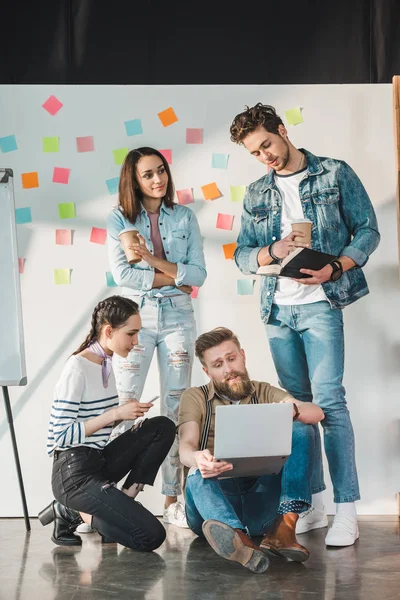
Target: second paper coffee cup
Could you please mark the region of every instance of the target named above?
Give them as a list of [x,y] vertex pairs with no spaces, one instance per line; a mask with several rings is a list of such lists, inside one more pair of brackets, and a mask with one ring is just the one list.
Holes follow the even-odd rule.
[[124,230],[119,233],[119,237],[128,262],[130,264],[140,263],[142,259],[130,246],[135,243],[139,243],[138,232],[137,230],[130,229]]

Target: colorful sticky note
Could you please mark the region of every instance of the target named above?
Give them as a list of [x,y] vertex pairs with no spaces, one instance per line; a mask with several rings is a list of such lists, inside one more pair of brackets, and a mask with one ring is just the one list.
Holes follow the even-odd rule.
[[129,120],[124,122],[125,127],[127,136],[131,136],[140,134],[144,133],[143,132],[142,124],[140,119],[132,119],[134,120]]
[[57,137],[44,137],[42,140],[42,148],[45,153],[59,152],[59,138]]
[[189,144],[202,144],[203,142],[203,129],[199,128],[187,128],[186,131],[186,143]]
[[121,148],[113,150],[114,162],[114,163],[118,165],[122,165],[127,154],[128,154],[129,150],[128,148]]
[[304,120],[302,115],[301,108],[295,108],[285,111],[285,115],[289,125],[296,125],[301,123],[305,121]]
[[58,204],[59,215],[60,219],[73,218],[75,218],[76,214],[75,213],[75,204],[72,202],[68,202],[66,203],[62,203]]
[[213,153],[212,156],[212,168],[227,169],[229,157],[229,154]]
[[18,258],[19,269],[19,273],[21,274],[24,273],[24,267],[25,259],[23,258]]
[[191,292],[190,297],[195,299],[196,298],[198,297],[198,293],[199,289],[197,286],[192,286],[192,294]]
[[165,110],[158,113],[158,117],[160,118],[161,122],[164,127],[167,127],[178,121],[178,119],[172,107],[170,107]]
[[233,202],[242,201],[244,197],[246,190],[246,186],[244,185],[240,185],[238,186],[230,186],[230,200]]
[[92,227],[90,238],[90,242],[96,243],[99,244],[105,244],[107,236],[107,232],[106,229],[100,228]]
[[166,160],[168,164],[172,164],[172,150],[170,149],[163,149],[165,150],[160,150],[160,152],[164,157]]
[[69,180],[69,177],[71,169],[67,168],[54,167],[53,173],[53,177],[52,181],[58,183],[64,184],[68,184]]
[[57,229],[56,232],[56,245],[72,245],[72,230],[66,229]]
[[42,105],[42,106],[47,112],[53,116],[62,108],[63,104],[53,95],[51,95]]
[[119,181],[119,177],[116,177],[106,180],[106,184],[109,192],[110,194],[114,194],[118,192]]
[[254,286],[254,282],[256,282],[252,279],[239,279],[241,280],[237,280],[237,291],[238,295],[251,295],[253,294]]
[[234,257],[234,253],[237,246],[237,244],[235,243],[231,243],[229,244],[225,244],[222,246],[225,258],[226,259],[233,259]]
[[81,137],[77,137],[76,139],[77,147],[77,152],[79,153],[90,152],[94,151],[94,140],[93,136],[85,136]]
[[54,283],[57,285],[61,285],[70,284],[70,269],[66,268],[62,268],[64,269],[54,269]]
[[15,135],[8,135],[10,136],[1,137],[0,140],[0,148],[3,153],[6,153],[17,150],[18,148]]
[[32,222],[31,209],[30,207],[25,207],[23,208],[17,208],[15,211],[15,216],[16,224],[24,224]]
[[221,197],[222,194],[220,192],[215,182],[208,184],[201,187],[202,192],[205,200],[212,200]]
[[192,188],[186,188],[188,189],[177,190],[177,194],[178,204],[183,205],[189,204],[194,202],[194,200]]
[[117,285],[113,277],[112,273],[107,271],[106,274],[106,282],[108,287],[117,287]]
[[38,174],[38,172],[32,172],[28,173],[22,173],[21,175],[22,183],[22,187],[25,189],[34,188],[39,187]]
[[234,215],[227,214],[223,214],[219,213],[217,217],[216,228],[220,229],[231,230],[232,230],[234,218]]

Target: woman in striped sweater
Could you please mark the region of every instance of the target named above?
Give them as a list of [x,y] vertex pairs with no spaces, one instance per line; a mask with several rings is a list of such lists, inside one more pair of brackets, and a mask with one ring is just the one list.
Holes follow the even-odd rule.
[[[68,360],[56,386],[50,419],[47,449],[53,459],[52,486],[55,500],[38,515],[43,526],[54,521],[53,542],[60,545],[81,545],[81,538],[74,534],[75,528],[83,521],[93,526],[102,535],[103,541],[115,541],[133,549],[151,551],[161,545],[165,538],[165,530],[157,518],[134,499],[145,484],[152,485],[158,471],[174,440],[176,428],[171,420],[163,416],[139,421],[115,440],[109,443],[110,433],[115,423],[126,420],[133,421],[144,416],[152,405],[133,400],[119,406],[112,364],[113,352],[124,358],[137,343],[141,322],[137,303],[127,298],[112,296],[100,302],[93,311],[91,330],[85,341]],[[115,486],[126,475],[121,491]]]

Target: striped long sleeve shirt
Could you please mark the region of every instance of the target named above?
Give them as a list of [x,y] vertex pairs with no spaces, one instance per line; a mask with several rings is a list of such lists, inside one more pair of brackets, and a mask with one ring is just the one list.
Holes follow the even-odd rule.
[[101,365],[90,361],[82,356],[76,355],[70,357],[66,363],[60,378],[56,385],[49,423],[47,446],[48,455],[52,456],[55,450],[66,450],[81,445],[101,449],[108,443],[112,427],[112,423],[89,436],[85,435],[84,421],[97,416],[114,407],[118,406],[118,396],[113,372],[111,372],[107,389],[103,387]]

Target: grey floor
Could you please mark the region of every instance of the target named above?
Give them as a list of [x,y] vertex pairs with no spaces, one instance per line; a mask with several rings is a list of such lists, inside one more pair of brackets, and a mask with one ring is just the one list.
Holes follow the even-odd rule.
[[187,599],[215,600],[226,599],[313,600],[383,600],[400,599],[400,550],[399,521],[395,518],[360,518],[360,540],[355,546],[341,549],[327,549],[324,544],[325,530],[318,530],[301,536],[301,541],[312,551],[309,561],[303,565],[272,559],[268,572],[258,575],[250,573],[244,568],[220,559],[207,544],[189,531],[168,526],[167,540],[157,552],[150,554],[136,553],[115,544],[102,545],[97,534],[82,535],[84,543],[79,549],[57,547],[50,541],[51,525],[43,528],[36,519],[31,519],[32,531],[26,535],[23,519],[0,519],[0,600],[52,600],[155,599],[172,600]]

